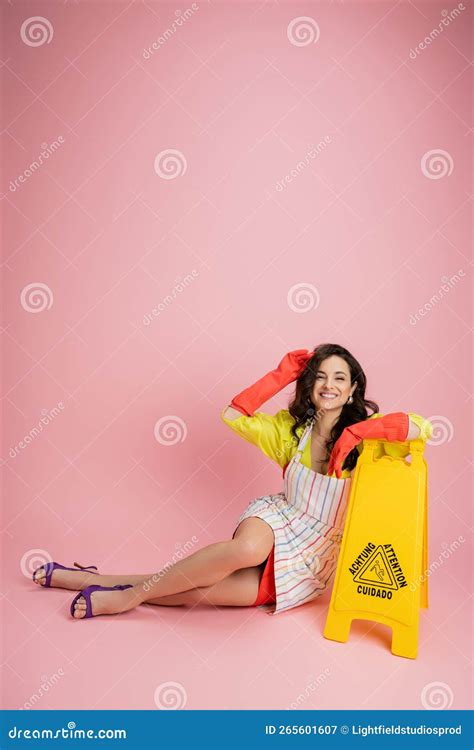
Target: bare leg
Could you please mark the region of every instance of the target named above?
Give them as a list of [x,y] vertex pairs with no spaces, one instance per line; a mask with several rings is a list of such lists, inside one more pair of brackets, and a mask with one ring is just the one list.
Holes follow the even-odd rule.
[[215,606],[252,606],[257,597],[263,566],[255,566],[235,571],[212,586],[206,587],[199,587],[182,593],[160,597],[156,599],[149,600],[144,604],[166,606],[178,606],[202,604],[207,604]]
[[[274,534],[270,526],[260,518],[250,517],[241,522],[235,532],[232,540],[211,544],[175,564],[156,573],[144,582],[137,583],[131,588],[124,591],[104,592],[94,592],[91,599],[94,614],[111,614],[129,610],[144,602],[170,595],[184,592],[192,589],[212,586],[239,569],[258,566],[268,557],[274,542]],[[85,615],[85,600],[81,597],[76,604],[74,616],[79,618]],[[99,576],[90,576],[100,585],[111,585],[107,583],[103,584],[98,580]]]

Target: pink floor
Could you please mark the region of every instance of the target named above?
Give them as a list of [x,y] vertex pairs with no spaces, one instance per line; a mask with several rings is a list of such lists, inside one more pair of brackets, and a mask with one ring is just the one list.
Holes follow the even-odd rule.
[[[3,407],[1,547],[2,686],[3,708],[203,709],[296,708],[469,708],[471,703],[472,349],[472,231],[469,198],[472,193],[472,7],[451,22],[431,45],[412,58],[409,53],[437,25],[445,6],[437,2],[205,2],[148,57],[142,53],[172,25],[178,6],[165,2],[41,2],[2,3],[2,216],[3,234],[2,383]],[[383,412],[412,411],[431,419],[437,434],[426,450],[430,483],[430,562],[441,561],[429,578],[430,608],[421,613],[419,656],[413,661],[391,655],[389,629],[356,621],[347,645],[328,641],[322,635],[330,593],[303,607],[269,618],[262,609],[143,607],[120,617],[73,621],[67,612],[73,592],[39,589],[29,580],[34,567],[45,560],[96,566],[106,573],[152,573],[180,553],[232,536],[236,519],[253,497],[282,490],[281,471],[256,448],[233,434],[218,416],[231,397],[274,367],[287,351],[335,342],[354,352],[368,374],[368,393]],[[296,14],[315,17],[319,40],[300,46],[289,41],[288,26]],[[41,12],[55,32],[44,44],[28,44],[20,32],[24,21]],[[36,171],[12,188],[41,150],[63,135],[63,142]],[[173,180],[156,172],[155,157],[168,150],[179,152]],[[421,159],[435,149],[450,174],[424,174]],[[287,388],[262,409],[270,413],[287,406],[293,388]],[[444,297],[428,305],[442,283],[455,278]],[[162,417],[178,438],[156,433]],[[318,142],[325,146],[309,159],[308,152]],[[442,555],[457,540],[456,552]]]
[[[462,523],[457,524],[458,537],[453,536],[455,516],[441,497],[431,501],[432,533],[430,562],[443,550],[443,540],[462,539],[458,549],[430,577],[430,608],[421,612],[418,659],[410,660],[390,654],[390,629],[373,623],[354,621],[348,644],[332,642],[322,636],[330,594],[302,607],[271,617],[262,609],[200,606],[192,608],[141,607],[121,616],[76,622],[67,613],[74,592],[38,589],[18,572],[19,552],[37,538],[64,563],[98,564],[101,570],[119,573],[134,569],[134,559],[143,560],[137,569],[147,572],[155,559],[163,559],[152,540],[158,536],[161,518],[183,528],[182,541],[192,523],[185,511],[171,505],[127,535],[122,526],[123,543],[107,521],[113,514],[111,506],[104,503],[73,530],[65,531],[64,524],[38,501],[27,510],[31,525],[27,533],[20,517],[13,523],[5,540],[5,551],[9,557],[1,602],[5,661],[3,668],[4,700],[5,708],[135,708],[146,709],[164,705],[166,701],[187,709],[322,708],[423,708],[422,693],[427,684],[444,683],[431,699],[459,709],[470,707],[470,596],[462,582],[470,563]],[[217,540],[200,528],[205,518],[198,512],[195,527],[200,544]],[[131,485],[143,493],[147,478],[138,467],[131,474]],[[273,468],[267,468],[255,484],[274,482]],[[34,527],[47,515],[52,527],[37,534]],[[126,504],[131,496],[123,490],[114,496],[115,503]],[[436,530],[442,516],[452,527],[450,532]],[[232,524],[233,511],[224,505],[224,524]],[[117,550],[107,558],[98,558],[99,547]],[[102,541],[96,539],[97,529],[105,529]]]
[[[6,637],[10,655],[4,671],[5,708],[49,708],[156,709],[155,692],[167,682],[177,683],[172,700],[183,701],[180,707],[191,709],[350,709],[423,708],[421,695],[425,685],[440,681],[448,685],[454,708],[470,708],[469,645],[463,632],[468,623],[469,607],[462,590],[453,591],[448,601],[434,600],[430,614],[423,613],[420,629],[420,653],[416,661],[392,656],[389,629],[360,621],[353,624],[350,641],[345,645],[329,641],[322,636],[327,600],[307,605],[299,611],[273,619],[260,610],[233,608],[182,610],[142,608],[118,619],[75,623],[67,620],[68,593],[25,591],[8,593],[2,602],[2,612],[7,618]],[[46,677],[47,689],[40,688]]]

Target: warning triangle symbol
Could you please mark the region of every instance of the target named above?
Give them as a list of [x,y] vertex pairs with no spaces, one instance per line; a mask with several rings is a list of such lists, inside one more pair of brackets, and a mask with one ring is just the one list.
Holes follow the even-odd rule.
[[354,577],[354,582],[366,583],[390,589],[397,590],[398,586],[383,548],[380,544],[374,551],[363,567]]

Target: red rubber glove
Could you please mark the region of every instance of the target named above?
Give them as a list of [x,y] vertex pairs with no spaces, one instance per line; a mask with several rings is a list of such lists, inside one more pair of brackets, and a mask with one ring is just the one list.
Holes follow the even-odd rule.
[[268,373],[249,387],[244,390],[233,398],[230,405],[242,413],[251,416],[263,404],[283,388],[295,380],[303,370],[314,353],[304,349],[299,349],[287,353],[280,362],[278,367]]
[[340,478],[344,461],[348,454],[364,439],[381,439],[389,441],[406,441],[409,429],[409,415],[398,411],[379,418],[365,420],[346,427],[335,444],[331,453],[327,471],[328,476],[336,472],[336,477]]

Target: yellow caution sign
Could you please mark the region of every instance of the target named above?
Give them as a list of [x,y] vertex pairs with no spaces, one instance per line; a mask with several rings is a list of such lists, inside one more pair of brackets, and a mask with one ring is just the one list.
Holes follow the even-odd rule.
[[426,572],[428,561],[428,496],[427,465],[423,455],[425,442],[420,439],[410,441],[410,459],[385,456],[375,461],[374,452],[379,440],[364,440],[364,448],[358,460],[352,482],[345,525],[324,633],[326,638],[342,642],[348,641],[352,619],[372,620],[392,627],[392,654],[416,659],[418,646],[419,608],[428,608],[428,586]]

